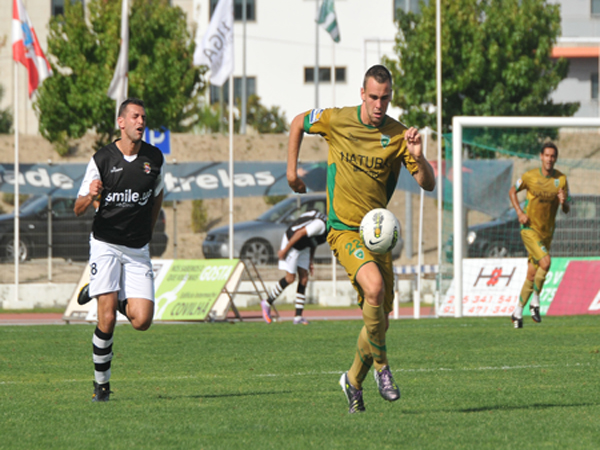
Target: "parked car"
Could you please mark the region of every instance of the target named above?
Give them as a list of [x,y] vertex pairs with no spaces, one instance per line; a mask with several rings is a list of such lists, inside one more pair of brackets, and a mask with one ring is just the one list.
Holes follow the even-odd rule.
[[[255,264],[262,265],[277,262],[277,252],[280,248],[283,234],[290,224],[306,211],[317,210],[326,214],[326,194],[321,194],[292,195],[278,203],[254,220],[234,224],[234,242],[233,257],[238,258],[246,258],[252,260]],[[202,245],[204,258],[229,258],[229,226],[222,226],[209,231]],[[315,253],[315,262],[326,262],[331,261],[332,254],[328,243],[318,246]],[[403,241],[400,235],[397,244],[392,251],[394,259],[400,256],[403,246]]]
[[[69,198],[56,198],[52,197],[52,256],[75,260],[87,260],[89,256],[89,240],[95,209],[90,207],[81,217],[76,217],[73,211],[75,199]],[[48,196],[32,196],[20,206],[19,222],[20,236],[19,252],[21,261],[48,255]],[[0,259],[7,261],[14,261],[14,213],[0,215]],[[161,210],[150,245],[151,256],[157,257],[162,255],[166,248],[168,238],[165,232],[165,212]]]
[[[570,212],[565,215],[560,207],[557,213],[554,236],[552,242],[551,255],[567,257],[600,256],[600,196],[585,194],[573,194],[572,198]],[[504,212],[498,219],[469,227],[467,235],[467,242],[468,248],[465,254],[470,258],[518,257],[527,255],[526,251],[520,236],[520,226],[515,210],[511,207]],[[452,262],[452,236],[446,244],[446,257]]]

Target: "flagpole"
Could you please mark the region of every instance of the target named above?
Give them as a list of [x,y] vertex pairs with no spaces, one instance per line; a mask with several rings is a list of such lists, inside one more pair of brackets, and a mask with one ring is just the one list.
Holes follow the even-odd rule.
[[[315,109],[319,108],[319,24],[320,23],[316,22],[315,43],[315,67],[314,71],[315,95]],[[317,17],[319,13],[319,0],[315,0]]]
[[241,111],[240,134],[244,135],[246,134],[247,108],[247,92],[246,61],[246,35],[247,13],[247,0],[242,0],[242,19],[243,23],[242,54],[242,75],[241,98]]
[[233,71],[229,77],[229,259],[233,259],[233,247],[234,243],[233,226],[233,211],[234,191],[234,187],[233,146],[234,127],[233,116],[233,97],[234,93],[233,84]]
[[14,127],[15,132],[14,139],[14,243],[13,243],[15,274],[15,302],[19,302],[19,263],[20,249],[19,242],[20,238],[19,203],[19,120],[18,97],[18,64],[15,60],[14,65],[14,110],[15,114]]

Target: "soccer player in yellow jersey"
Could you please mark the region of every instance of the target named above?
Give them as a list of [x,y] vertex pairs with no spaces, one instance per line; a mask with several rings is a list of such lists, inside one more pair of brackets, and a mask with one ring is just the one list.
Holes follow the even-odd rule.
[[358,229],[363,216],[373,208],[385,208],[395,190],[402,164],[422,187],[430,192],[435,186],[435,177],[432,169],[422,152],[421,138],[417,129],[407,127],[386,115],[392,94],[391,74],[383,65],[375,65],[366,72],[361,90],[362,105],[352,107],[310,110],[295,117],[292,122],[289,135],[287,177],[290,186],[295,192],[306,193],[306,186],[297,174],[297,164],[303,133],[320,134],[329,144],[327,179],[328,241],[335,255],[346,270],[350,279],[358,293],[364,324],[359,336],[354,361],[350,369],[341,376],[340,383],[349,403],[349,413],[365,411],[362,395],[362,385],[372,365],[380,394],[389,401],[400,399],[400,392],[392,376],[387,358],[386,337],[393,300],[393,271],[391,254],[374,254],[362,245]]
[[[521,225],[521,236],[528,253],[528,267],[526,279],[522,288],[518,304],[510,319],[516,328],[523,328],[522,312],[531,296],[530,309],[532,319],[537,323],[541,322],[539,296],[542,290],[546,276],[551,264],[550,249],[555,226],[555,220],[559,204],[564,213],[568,213],[570,209],[569,203],[570,199],[568,185],[566,176],[554,168],[558,155],[558,150],[554,143],[544,143],[540,153],[541,168],[528,171],[523,175],[509,191],[510,200],[517,213],[518,219]],[[522,210],[517,197],[518,191],[527,190],[525,206]]]

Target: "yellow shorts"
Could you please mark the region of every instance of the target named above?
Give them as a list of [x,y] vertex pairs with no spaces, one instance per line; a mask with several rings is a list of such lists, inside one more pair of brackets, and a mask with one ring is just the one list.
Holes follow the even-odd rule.
[[394,287],[394,277],[391,252],[382,255],[369,251],[363,244],[358,231],[344,230],[338,230],[330,229],[327,240],[335,256],[346,270],[350,280],[358,293],[358,302],[361,309],[364,299],[362,290],[356,279],[357,273],[362,266],[369,262],[375,262],[378,266],[383,278],[385,287],[384,304],[384,310],[385,314],[389,314],[393,310]]
[[531,229],[527,228],[521,230],[521,237],[528,253],[528,261],[531,262],[534,266],[538,267],[540,260],[544,257],[549,254],[552,238],[543,240],[538,233]]

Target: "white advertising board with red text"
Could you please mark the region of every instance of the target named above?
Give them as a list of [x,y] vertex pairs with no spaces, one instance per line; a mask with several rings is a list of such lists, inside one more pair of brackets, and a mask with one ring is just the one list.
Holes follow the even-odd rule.
[[[527,269],[527,258],[504,258],[498,259],[483,258],[479,259],[463,259],[463,287],[462,316],[510,316],[517,304],[522,286],[525,280]],[[455,316],[455,305],[454,284],[457,280],[453,280],[443,300],[439,312],[439,316]]]

